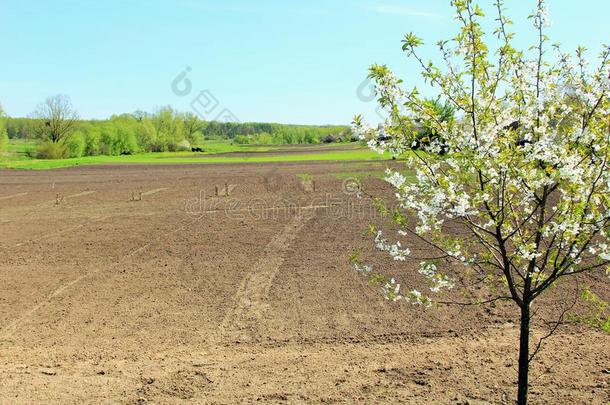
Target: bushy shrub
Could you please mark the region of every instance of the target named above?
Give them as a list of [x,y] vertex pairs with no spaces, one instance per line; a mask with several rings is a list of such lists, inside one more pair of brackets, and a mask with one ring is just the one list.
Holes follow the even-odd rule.
[[6,152],[8,145],[8,141],[9,141],[7,129],[3,127],[0,127],[0,153],[2,153]]
[[100,154],[100,144],[101,132],[96,128],[88,128],[85,132],[85,156],[94,156]]
[[81,157],[85,152],[86,148],[85,139],[83,133],[79,131],[77,131],[72,134],[63,142],[65,149],[65,153],[67,157],[74,158]]
[[304,143],[311,144],[319,144],[320,142],[320,141],[319,137],[312,133],[309,133],[305,135]]
[[138,143],[135,135],[133,131],[128,128],[119,127],[114,141],[114,150],[116,154],[127,155],[133,154],[138,152]]
[[251,143],[251,138],[248,136],[243,135],[239,135],[234,138],[234,142],[237,144],[247,144]]
[[187,140],[186,139],[178,143],[177,147],[177,151],[191,151],[191,143]]
[[99,150],[101,155],[118,155],[116,148],[116,128],[110,125],[107,125],[102,128],[101,132]]
[[150,120],[144,120],[141,124],[136,127],[135,133],[137,140],[139,146],[141,150],[147,151],[151,151],[154,149],[155,141],[155,129]]
[[67,151],[66,146],[60,143],[55,143],[48,141],[40,143],[37,147],[36,152],[36,157],[40,159],[63,159],[67,157]]
[[271,144],[273,141],[273,139],[271,135],[267,133],[263,132],[264,133],[260,133],[257,137],[256,143],[259,144],[264,145]]
[[166,144],[164,149],[169,152],[176,152],[178,149],[178,143],[173,141],[174,140],[168,140]]

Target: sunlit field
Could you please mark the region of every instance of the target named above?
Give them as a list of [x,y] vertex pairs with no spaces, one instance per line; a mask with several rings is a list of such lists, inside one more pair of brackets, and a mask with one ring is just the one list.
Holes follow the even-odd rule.
[[36,170],[99,164],[166,164],[245,163],[278,162],[329,161],[354,161],[381,160],[388,159],[389,155],[379,154],[359,144],[349,144],[339,147],[331,145],[314,145],[310,146],[292,145],[238,145],[227,141],[223,142],[212,141],[202,143],[203,153],[183,152],[160,152],[136,153],[132,155],[110,156],[92,156],[55,160],[33,158],[28,156],[28,152],[34,151],[36,143],[30,142],[11,142],[6,155],[0,159],[0,168],[13,169],[31,169]]
[[610,45],[610,2],[546,0],[407,0],[311,1],[109,0],[102,2],[2,0],[0,90],[0,404],[319,404],[610,404]]

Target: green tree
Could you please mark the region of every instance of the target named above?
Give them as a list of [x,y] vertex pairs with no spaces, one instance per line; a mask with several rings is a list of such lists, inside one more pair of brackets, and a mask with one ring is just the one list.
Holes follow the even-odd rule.
[[7,151],[9,139],[7,130],[6,125],[6,119],[4,111],[1,105],[0,106],[0,153],[3,153]]
[[151,121],[155,130],[155,151],[175,151],[179,142],[185,139],[183,129],[184,131],[183,123],[177,112],[168,106],[160,108],[151,118]]
[[192,144],[197,144],[203,142],[203,137],[202,130],[206,127],[205,122],[200,119],[197,115],[191,112],[187,112],[179,115],[179,117],[182,121],[182,125],[184,137]]
[[105,155],[118,155],[119,153],[117,149],[117,130],[112,124],[108,123],[101,128],[99,148],[100,154]]
[[7,151],[9,142],[8,133],[5,127],[0,126],[0,153],[4,153]]
[[138,144],[141,149],[149,152],[155,150],[156,140],[156,130],[150,118],[144,118],[136,128],[136,132],[135,133]]
[[100,145],[101,133],[100,129],[94,126],[89,126],[82,129],[85,137],[85,155],[90,156],[100,155]]
[[75,131],[66,138],[65,137],[63,143],[65,147],[67,157],[74,158],[82,157],[86,150],[85,135],[80,131]]
[[256,143],[263,145],[272,144],[273,139],[271,135],[265,132],[258,134]]
[[73,108],[69,97],[65,95],[57,95],[48,98],[42,103],[37,108],[33,115],[37,119],[35,128],[35,132],[39,138],[50,141],[57,144],[70,134],[75,128],[78,118],[76,111]]
[[135,134],[133,130],[127,126],[118,126],[115,141],[115,150],[117,154],[126,155],[137,153],[139,149],[137,139]]

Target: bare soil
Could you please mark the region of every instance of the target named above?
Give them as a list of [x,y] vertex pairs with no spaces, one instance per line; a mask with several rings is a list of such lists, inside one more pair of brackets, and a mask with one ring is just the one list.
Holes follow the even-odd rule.
[[[516,394],[517,316],[510,304],[496,308],[456,307],[429,309],[385,302],[378,288],[370,285],[353,271],[347,257],[357,248],[375,266],[407,283],[414,282],[417,263],[396,263],[374,251],[366,225],[378,220],[369,204],[345,190],[345,182],[328,173],[371,169],[374,165],[349,166],[344,163],[289,163],[285,164],[114,166],[85,167],[39,172],[0,171],[0,403],[130,403],[376,402],[463,404],[511,403]],[[607,404],[610,400],[610,336],[581,325],[564,326],[543,348],[533,369],[531,396],[533,404]],[[388,196],[392,191],[377,178],[364,181],[369,192]],[[603,298],[610,299],[607,281],[587,280]],[[315,192],[303,187],[298,173],[311,173],[315,180]],[[555,290],[547,303],[570,299],[570,288]],[[230,196],[215,196],[215,189],[230,188]],[[427,249],[414,240],[410,246],[416,252]],[[539,337],[545,332],[538,321],[534,334]]]

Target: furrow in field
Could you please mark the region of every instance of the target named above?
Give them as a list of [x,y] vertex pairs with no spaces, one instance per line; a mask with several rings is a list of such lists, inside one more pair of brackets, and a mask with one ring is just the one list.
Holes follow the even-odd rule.
[[1,195],[0,200],[6,200],[14,198],[22,197],[23,196],[28,195],[28,192],[22,192],[24,193],[20,193],[6,196],[2,196]]

